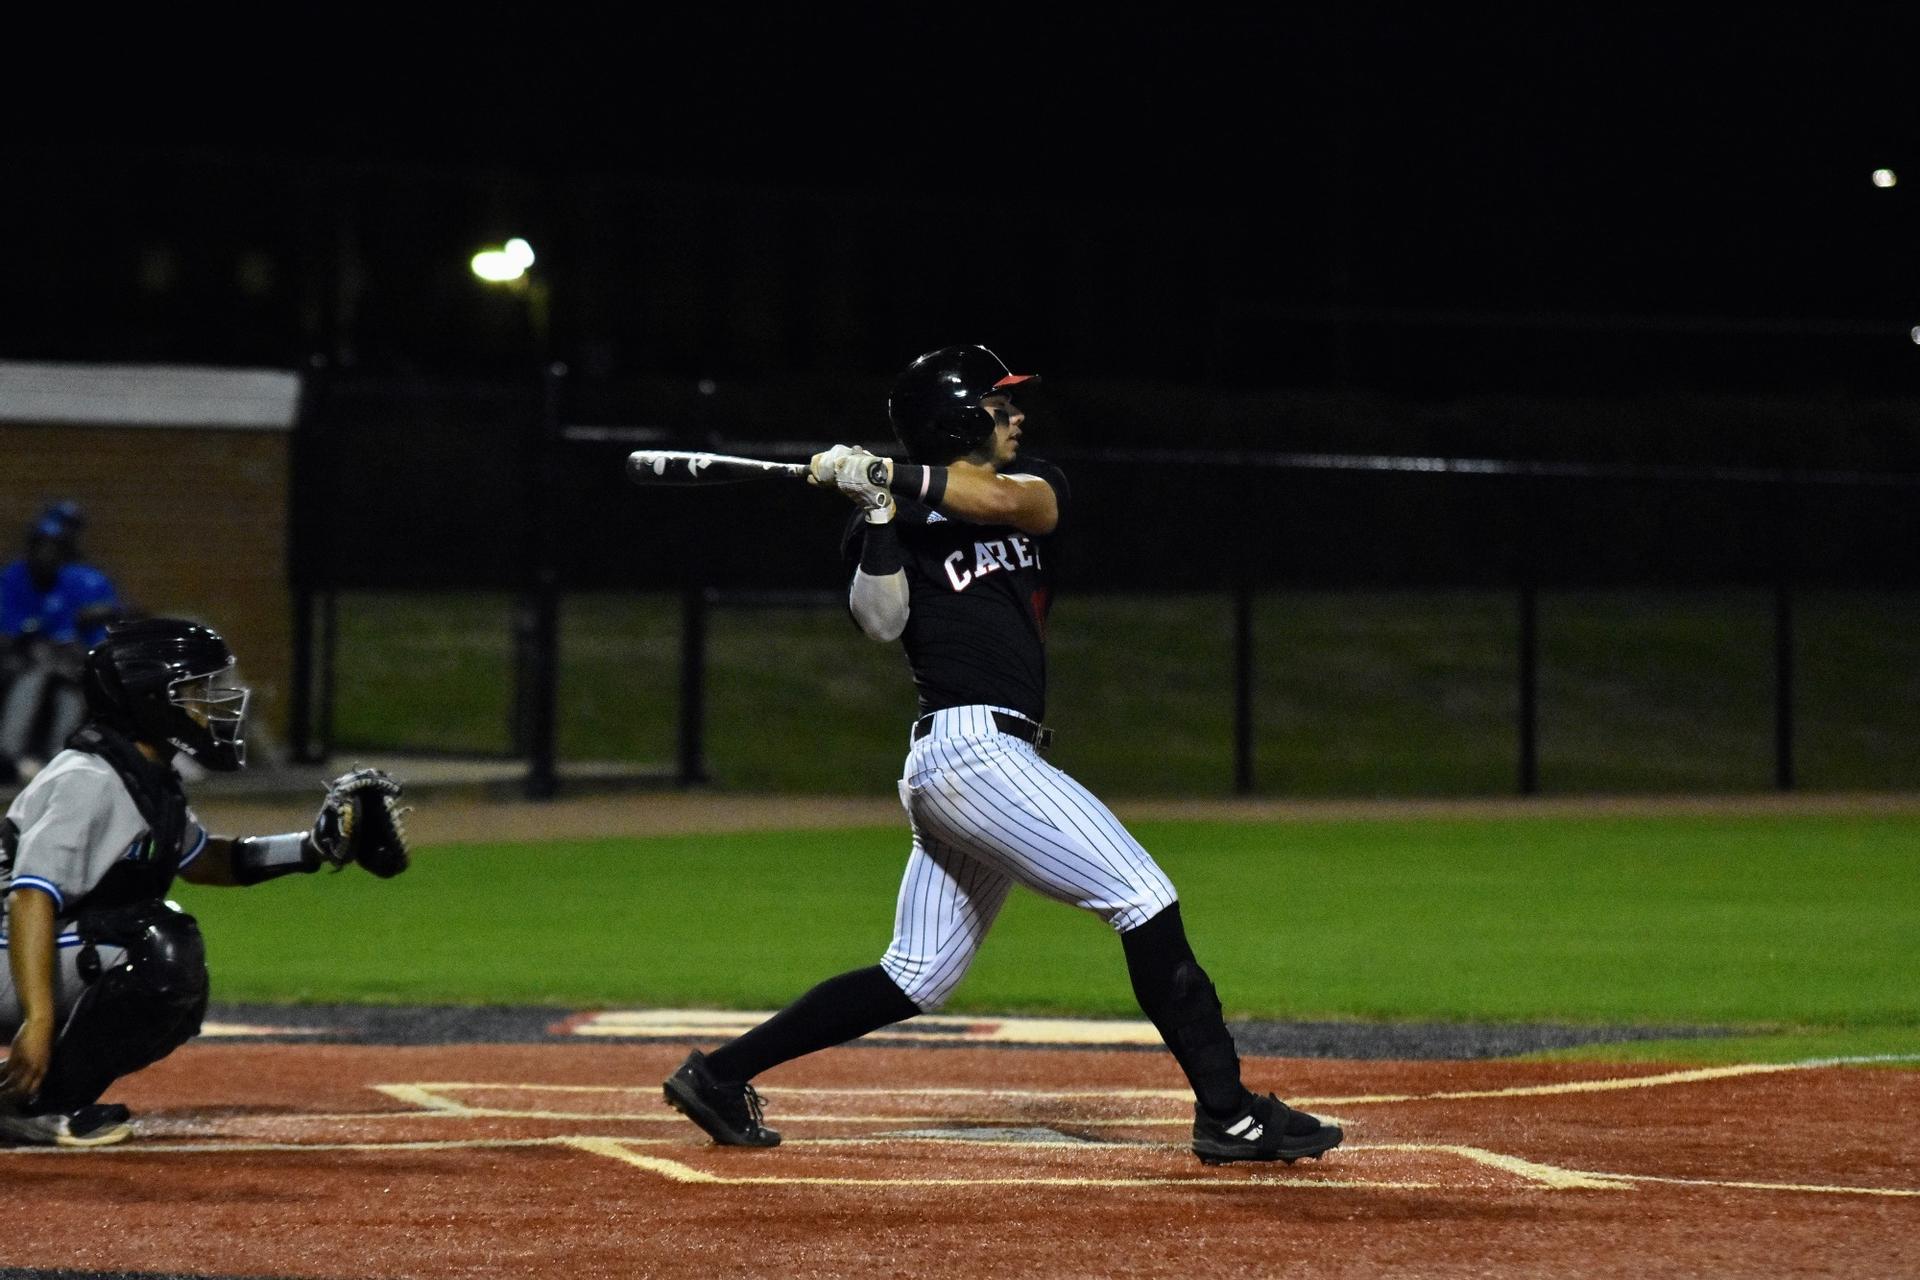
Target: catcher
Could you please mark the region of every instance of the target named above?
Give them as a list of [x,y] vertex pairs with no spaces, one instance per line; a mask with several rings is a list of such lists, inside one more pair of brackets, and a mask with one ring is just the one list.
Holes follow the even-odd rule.
[[180,752],[210,770],[233,771],[244,764],[243,722],[250,690],[229,684],[235,659],[223,638],[208,627],[176,619],[150,619],[115,626],[86,656],[82,680],[89,718],[10,806],[0,825],[0,892],[5,894],[4,971],[0,971],[0,1035],[11,1036],[11,1051],[0,1067],[0,1143],[91,1147],[120,1142],[132,1133],[127,1108],[98,1102],[112,1081],[160,1060],[198,1033],[210,991],[204,948],[195,920],[164,899],[175,875],[195,884],[252,886],[281,876],[356,862],[381,878],[396,875],[409,864],[396,780],[375,769],[357,770],[334,780],[310,830],[240,839],[210,835],[189,807],[172,760]]

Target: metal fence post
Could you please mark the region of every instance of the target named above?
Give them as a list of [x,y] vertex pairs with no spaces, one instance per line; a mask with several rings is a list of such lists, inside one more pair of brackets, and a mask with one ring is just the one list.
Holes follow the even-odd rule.
[[1516,788],[1521,796],[1537,795],[1539,787],[1537,729],[1538,725],[1538,612],[1537,585],[1541,574],[1542,496],[1540,475],[1531,466],[1520,471],[1516,535],[1512,543],[1517,584],[1517,663]]
[[1775,789],[1785,792],[1795,788],[1794,737],[1794,631],[1792,569],[1795,557],[1790,524],[1792,492],[1790,479],[1783,475],[1772,487],[1774,528],[1775,574],[1774,611],[1774,651]]
[[317,728],[318,738],[316,761],[331,758],[335,734],[335,726],[338,619],[337,592],[329,590],[322,595],[320,616],[321,636],[319,646],[319,711]]
[[1234,676],[1235,692],[1234,727],[1235,793],[1250,796],[1254,791],[1253,626],[1253,590],[1250,575],[1242,573],[1236,582],[1234,594]]
[[1254,598],[1259,577],[1256,566],[1265,561],[1261,554],[1267,547],[1282,543],[1275,513],[1284,510],[1284,502],[1262,503],[1250,452],[1244,452],[1235,473],[1238,477],[1234,507],[1237,530],[1233,575],[1234,767],[1234,793],[1242,796],[1255,793]]
[[523,604],[522,624],[524,639],[526,697],[524,702],[526,747],[528,769],[522,789],[528,799],[549,799],[558,791],[556,751],[557,726],[558,638],[559,593],[556,573],[544,567],[534,590]]
[[678,783],[684,787],[708,781],[704,757],[704,701],[708,592],[702,586],[690,585],[683,590],[682,604]]
[[1783,575],[1776,583],[1774,616],[1775,652],[1775,788],[1781,791],[1791,791],[1795,785],[1794,752],[1794,677],[1793,648],[1794,644],[1793,601],[1791,586]]
[[1535,795],[1538,789],[1537,726],[1537,591],[1531,580],[1524,580],[1518,588],[1518,712],[1517,734],[1518,750],[1517,783],[1519,795]]
[[[288,459],[287,551],[293,610],[289,717],[287,730],[289,763],[312,764],[324,758],[324,751],[316,751],[314,725],[316,689],[314,630],[314,599],[317,583],[330,567],[320,524],[326,508],[311,496],[322,487],[312,465],[318,454],[313,439],[326,365],[325,357],[315,352],[302,379],[297,410],[289,440]],[[331,699],[330,672],[319,695]]]
[[293,618],[288,739],[288,755],[291,763],[303,764],[316,762],[312,747],[312,708],[314,693],[313,634],[314,624],[313,591],[305,586],[296,586],[293,592]]
[[557,484],[554,477],[560,445],[561,398],[568,367],[556,360],[543,365],[543,405],[530,467],[531,581],[519,615],[523,659],[521,712],[528,766],[522,790],[528,799],[549,799],[557,793],[557,731],[559,616],[559,573],[556,563]]

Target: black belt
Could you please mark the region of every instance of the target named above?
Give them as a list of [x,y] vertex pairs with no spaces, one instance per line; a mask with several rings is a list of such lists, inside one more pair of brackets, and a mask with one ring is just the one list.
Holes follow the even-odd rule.
[[[1044,751],[1052,744],[1053,730],[1016,715],[996,711],[990,713],[995,724],[1000,732],[1019,739]],[[912,728],[911,739],[917,741],[927,736],[932,731],[934,714],[929,714],[918,719]]]

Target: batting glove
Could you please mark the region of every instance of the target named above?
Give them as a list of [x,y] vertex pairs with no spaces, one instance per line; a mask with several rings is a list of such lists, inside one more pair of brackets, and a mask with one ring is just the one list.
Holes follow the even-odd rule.
[[862,508],[869,524],[883,524],[891,521],[898,510],[887,488],[891,465],[891,461],[863,451],[854,451],[838,459],[834,466],[834,480],[841,491]]
[[827,450],[812,456],[809,465],[809,480],[816,485],[832,485],[836,483],[836,466],[846,456],[864,452],[853,447],[838,443]]
[[856,449],[836,459],[833,464],[833,482],[844,490],[853,490],[864,486],[886,491],[892,475],[892,460],[874,455],[864,450]]

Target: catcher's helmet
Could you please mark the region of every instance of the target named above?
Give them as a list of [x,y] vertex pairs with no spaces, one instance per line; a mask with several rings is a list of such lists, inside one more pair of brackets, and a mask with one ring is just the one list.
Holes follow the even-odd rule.
[[888,414],[895,433],[915,461],[940,465],[971,453],[985,443],[994,429],[994,417],[980,406],[985,396],[1006,391],[1018,384],[1037,381],[1037,375],[1014,375],[994,353],[980,345],[943,348],[917,357],[898,377],[888,402]]
[[240,686],[216,687],[213,679],[232,671],[236,660],[224,639],[209,627],[178,619],[154,618],[110,626],[105,639],[87,653],[81,682],[89,712],[96,719],[139,740],[183,751],[210,770],[238,770],[245,762],[243,721],[251,690]]

